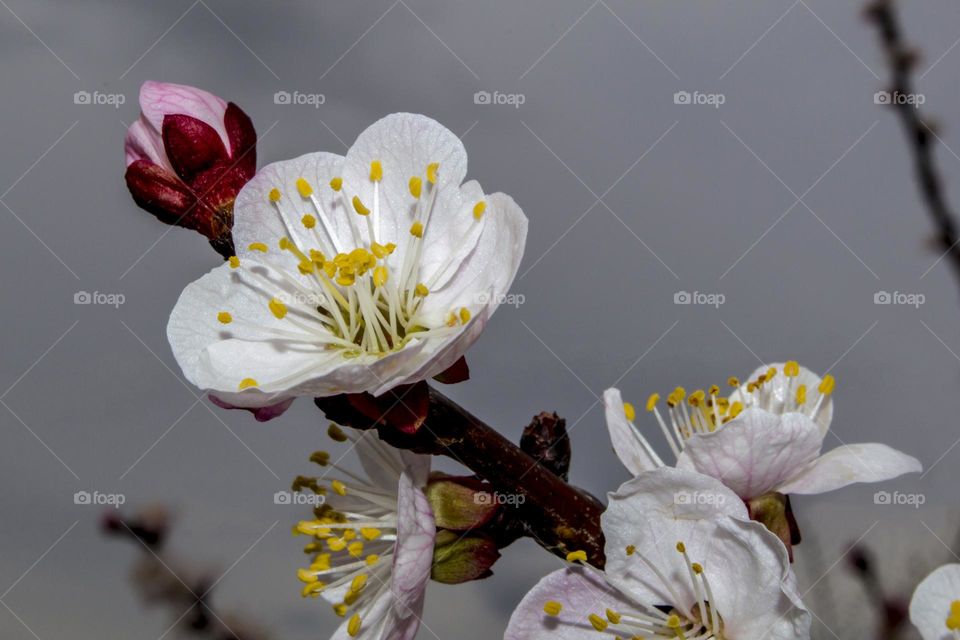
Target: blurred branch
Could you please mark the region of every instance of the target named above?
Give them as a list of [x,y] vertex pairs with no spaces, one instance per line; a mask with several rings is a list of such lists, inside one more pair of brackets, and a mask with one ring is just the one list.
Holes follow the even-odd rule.
[[866,547],[857,545],[853,548],[847,557],[849,568],[862,584],[871,605],[875,610],[878,622],[877,638],[884,640],[894,640],[900,638],[906,627],[908,608],[906,602],[899,597],[887,594],[880,580],[872,554]]
[[877,27],[891,73],[890,96],[889,105],[896,111],[905,131],[913,159],[919,188],[924,201],[937,229],[937,242],[950,262],[958,278],[960,278],[960,236],[955,216],[948,203],[933,153],[934,142],[939,139],[934,128],[919,112],[918,106],[907,100],[897,100],[898,95],[904,98],[915,96],[912,74],[919,57],[917,51],[906,43],[899,20],[895,0],[874,0],[866,7],[866,16]]

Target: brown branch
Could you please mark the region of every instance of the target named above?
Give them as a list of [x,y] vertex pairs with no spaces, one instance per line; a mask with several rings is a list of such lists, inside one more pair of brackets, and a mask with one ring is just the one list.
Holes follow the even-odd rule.
[[[561,557],[574,550],[586,551],[590,564],[600,568],[604,567],[603,538],[599,520],[604,506],[592,495],[568,483],[492,428],[456,404],[437,390],[430,388],[428,415],[416,433],[409,434],[382,424],[376,426],[381,439],[396,447],[424,454],[448,456],[467,467],[502,493],[523,496],[522,506],[516,508],[516,516],[510,524],[519,524],[523,534],[532,537],[544,548]],[[315,399],[318,407],[334,422],[358,429],[374,428],[374,421],[356,409],[346,395]],[[507,535],[507,542],[516,537]]]
[[894,0],[875,0],[867,6],[866,16],[877,26],[891,73],[890,106],[894,108],[904,128],[913,158],[918,185],[927,208],[937,228],[937,241],[944,253],[950,260],[956,274],[960,279],[960,235],[955,217],[948,204],[933,152],[934,143],[937,139],[934,129],[920,114],[916,105],[896,97],[915,97],[912,74],[918,58],[917,52],[905,42]]

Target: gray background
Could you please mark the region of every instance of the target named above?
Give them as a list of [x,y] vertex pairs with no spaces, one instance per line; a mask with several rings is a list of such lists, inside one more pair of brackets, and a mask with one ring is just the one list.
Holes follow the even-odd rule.
[[[859,587],[844,576],[843,559],[850,542],[859,539],[887,554],[882,567],[890,584],[907,591],[931,565],[945,561],[955,529],[956,403],[960,325],[956,280],[928,243],[931,229],[915,190],[901,132],[892,113],[872,101],[887,74],[874,37],[856,2],[548,0],[229,3],[221,0],[155,2],[0,0],[0,150],[0,259],[3,312],[0,426],[0,637],[13,638],[171,638],[169,612],[142,608],[127,579],[138,550],[98,535],[99,508],[73,504],[74,491],[123,492],[129,508],[160,502],[176,507],[175,554],[222,577],[216,597],[221,608],[243,610],[284,639],[327,637],[335,619],[321,602],[300,600],[294,572],[303,557],[288,532],[301,510],[273,505],[271,495],[308,467],[307,455],[324,444],[322,415],[305,400],[275,422],[259,425],[244,413],[215,410],[182,380],[165,341],[165,321],[181,289],[218,260],[199,235],[163,226],[133,205],[122,182],[124,128],[137,117],[137,88],[146,78],[198,85],[240,104],[258,126],[260,165],[318,149],[340,152],[372,121],[392,111],[424,112],[465,136],[472,178],[515,197],[530,219],[530,239],[515,289],[526,304],[502,308],[469,358],[474,378],[449,394],[512,437],[542,408],[568,417],[575,448],[572,479],[600,496],[626,479],[608,444],[597,396],[614,382],[638,404],[653,390],[703,386],[751,371],[760,361],[793,358],[839,379],[830,449],[844,442],[882,441],[920,457],[929,474],[889,482],[883,489],[925,495],[923,508],[874,505],[872,486],[794,500],[806,538],[797,565],[822,638],[867,637]],[[524,541],[507,550],[492,580],[458,587],[431,587],[421,639],[500,637],[514,603],[559,561]],[[944,119],[939,157],[954,202],[960,198],[960,107],[956,71],[960,66],[960,6],[948,0],[903,3],[904,25],[927,54],[919,69],[926,108]],[[321,108],[273,104],[277,90],[324,94]],[[124,294],[122,307],[73,305],[80,290]],[[723,293],[722,307],[674,305],[677,291]],[[925,294],[920,308],[872,303],[879,290]],[[723,106],[675,105],[674,92],[723,92]],[[74,104],[80,90],[123,94],[122,107]],[[524,94],[523,106],[474,104],[478,90]]]

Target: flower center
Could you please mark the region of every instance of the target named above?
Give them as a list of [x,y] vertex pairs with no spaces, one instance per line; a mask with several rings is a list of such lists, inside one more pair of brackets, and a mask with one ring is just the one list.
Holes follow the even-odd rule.
[[[332,219],[309,182],[301,177],[294,182],[302,203],[296,204],[284,199],[279,188],[273,188],[268,196],[289,234],[279,240],[279,251],[290,255],[290,268],[246,258],[244,266],[235,255],[229,262],[233,269],[241,268],[261,292],[272,315],[290,325],[290,330],[266,329],[279,340],[308,342],[324,349],[339,351],[342,357],[383,356],[402,349],[413,339],[449,335],[470,321],[472,314],[467,307],[452,308],[438,323],[434,314],[432,322],[423,312],[424,300],[453,266],[459,249],[477,229],[471,224],[436,271],[428,279],[422,271],[421,261],[437,199],[439,163],[428,164],[424,176],[410,176],[407,189],[414,202],[405,239],[381,237],[381,185],[384,169],[378,159],[370,164],[369,178],[373,187],[373,201],[369,205],[356,196],[348,200],[340,177],[332,179],[329,185],[345,211],[355,212],[346,216],[352,246],[345,246],[343,238],[332,230]],[[475,224],[482,224],[487,203],[481,199],[471,209]],[[252,242],[248,250],[267,254],[271,249],[263,242]],[[217,315],[222,324],[239,322],[224,310]],[[256,380],[246,378],[240,389],[261,386]],[[401,260],[396,252],[398,242],[406,243]],[[302,214],[294,209],[305,205],[309,211]],[[366,228],[366,240],[360,228]]]
[[[737,377],[729,377],[728,384],[735,392],[729,397],[720,396],[720,386],[714,385],[705,391],[701,388],[688,395],[684,387],[678,387],[668,395],[666,417],[662,414],[658,407],[660,396],[657,392],[650,395],[646,404],[646,410],[653,414],[674,454],[677,458],[685,447],[686,441],[695,434],[709,433],[737,417],[746,408],[758,408],[780,414],[791,412],[803,412],[812,420],[816,419],[825,401],[835,389],[835,378],[827,373],[818,385],[816,401],[810,406],[807,386],[796,382],[801,369],[796,361],[785,362],[782,373],[787,380],[786,391],[782,402],[775,396],[773,380],[778,374],[777,368],[771,367],[755,379],[742,384]],[[635,430],[636,409],[629,403],[624,403],[624,414]],[[654,460],[659,460],[644,438],[637,438]]]

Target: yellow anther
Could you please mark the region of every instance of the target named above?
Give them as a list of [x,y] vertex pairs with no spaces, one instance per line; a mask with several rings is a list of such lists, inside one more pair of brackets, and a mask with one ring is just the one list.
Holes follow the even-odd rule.
[[738,378],[734,376],[730,376],[727,381],[728,385],[734,388],[739,388],[740,386],[740,382]]
[[807,390],[806,385],[800,384],[796,391],[796,395],[795,399],[798,406],[803,406],[806,402]]
[[376,242],[371,242],[371,251],[378,259],[382,259],[392,254],[396,247],[395,243],[389,243],[385,245],[382,245]]
[[302,597],[317,597],[321,593],[325,586],[325,583],[319,581],[315,581],[305,585],[301,592]]
[[335,278],[338,285],[345,286],[352,286],[355,282],[355,277],[347,274],[342,273]]
[[311,261],[301,261],[298,265],[298,270],[302,275],[306,275],[311,274],[316,272],[316,264]]
[[835,379],[832,375],[828,374],[823,377],[818,387],[818,390],[821,394],[826,395],[830,395],[833,391],[835,387]]
[[711,396],[715,396],[719,394],[720,392],[720,387],[717,385],[711,385],[707,393]]
[[374,540],[381,536],[381,532],[379,529],[370,527],[364,527],[359,530],[362,537],[369,541]]
[[300,195],[304,198],[309,198],[313,194],[313,190],[311,186],[304,178],[301,177],[296,180],[296,187]]
[[543,609],[546,614],[550,616],[558,616],[562,610],[562,603],[555,601],[551,600],[546,602],[545,603]]
[[345,442],[348,438],[344,431],[337,425],[332,422],[328,427],[327,433],[330,438],[337,442]]
[[455,326],[457,323],[457,316],[452,310],[447,316],[445,322],[446,326],[451,327]]
[[340,617],[344,617],[347,611],[347,606],[341,602],[340,604],[336,604],[332,607],[335,614]]
[[300,568],[297,572],[297,576],[299,580],[305,583],[309,584],[317,582],[318,578],[314,572],[307,570],[309,569]]
[[228,260],[229,265],[231,269],[237,269],[240,265],[240,259],[236,256],[230,256]]
[[945,623],[948,630],[955,631],[960,630],[960,600],[955,600],[951,602],[949,615],[946,619]]
[[355,210],[359,215],[366,216],[370,214],[370,210],[366,207],[363,204],[358,196],[354,196],[352,200],[352,204]]
[[652,393],[648,398],[646,405],[646,410],[651,413],[660,399],[660,395],[657,393]]
[[422,179],[418,176],[414,176],[409,179],[408,187],[411,194],[415,199],[419,199],[421,194],[422,188]]
[[605,630],[608,626],[608,621],[595,614],[589,614],[588,619],[591,624],[596,631],[601,632]]
[[749,382],[747,385],[747,392],[752,394],[753,393],[757,390],[758,386],[755,382]]
[[217,314],[217,320],[223,324],[228,324],[232,322],[232,315],[226,311],[222,311]]
[[677,403],[682,402],[686,396],[686,390],[682,387],[677,386],[674,391],[673,394],[676,399]]
[[378,287],[382,287],[386,283],[388,279],[388,270],[386,266],[381,265],[377,267],[373,270],[373,279],[374,285]]
[[416,221],[411,225],[410,230],[410,234],[417,238],[422,238],[424,229],[422,224],[420,221]]
[[770,367],[767,371],[765,375],[765,380],[768,381],[773,379],[777,374],[777,369],[773,367]]
[[607,620],[611,623],[615,625],[619,624],[621,619],[621,615],[617,612],[613,610],[608,608],[605,612]]
[[350,590],[356,592],[361,592],[366,585],[368,578],[366,574],[359,574],[351,580]]
[[253,251],[257,251],[263,253],[268,253],[268,247],[265,243],[259,242],[253,242],[248,245],[248,250]]
[[358,558],[363,555],[364,543],[359,541],[354,541],[349,544],[347,548],[349,554],[353,557]]
[[626,554],[627,556],[631,556],[635,553],[636,549],[637,548],[633,545],[627,545],[625,549]]
[[245,378],[240,381],[238,388],[240,390],[244,390],[250,388],[255,388],[259,386],[256,380],[252,378]]
[[369,177],[372,182],[378,182],[382,180],[383,172],[382,163],[378,160],[373,160],[370,165],[370,172]]
[[269,192],[268,196],[270,201],[276,203],[281,199],[281,192],[276,188],[272,188]]
[[466,324],[470,321],[471,317],[471,313],[466,307],[462,307],[459,311],[459,318],[462,324]]
[[796,361],[787,361],[784,366],[783,372],[785,377],[795,377],[799,375],[800,369],[799,363]]
[[479,221],[482,217],[485,211],[487,206],[486,201],[481,200],[476,203],[473,208],[473,217]]
[[332,261],[328,261],[323,264],[323,269],[325,273],[328,278],[332,278],[336,275],[337,269],[337,265]]
[[317,571],[328,570],[331,568],[330,561],[330,555],[326,553],[318,554],[315,560],[311,565],[310,568]]
[[326,261],[324,254],[321,251],[314,249],[309,249],[309,260],[319,265],[323,265]]
[[335,177],[330,180],[329,184],[332,189],[336,192],[340,191],[342,187],[342,182],[343,182],[341,177]]
[[337,552],[341,551],[345,549],[347,544],[346,541],[341,538],[328,538],[326,541],[328,546],[331,551]]
[[428,181],[432,184],[436,184],[437,180],[437,174],[439,166],[439,163],[434,162],[427,165],[426,172]]
[[381,557],[377,554],[370,554],[365,558],[365,562],[367,566],[372,566],[378,562]]
[[268,305],[271,312],[277,319],[282,319],[286,316],[287,312],[287,308],[285,304],[281,301],[276,298],[272,298],[269,302]]
[[347,630],[348,634],[352,637],[356,637],[359,633],[361,628],[361,619],[359,613],[354,613],[350,619],[347,626]]
[[730,405],[729,416],[731,419],[736,417],[742,412],[743,406],[741,402],[737,401]]
[[313,215],[309,214],[305,214],[301,219],[301,221],[305,228],[309,229],[313,229],[316,225],[317,220]]
[[692,562],[691,567],[694,572],[695,573],[699,575],[703,572],[703,566],[698,563],[693,563]]
[[688,403],[692,406],[696,407],[701,405],[705,398],[705,394],[703,390],[698,389],[692,393],[688,399]]
[[568,553],[565,559],[569,562],[587,562],[587,557],[585,550],[577,550]]
[[666,621],[666,626],[671,629],[678,629],[681,625],[680,618],[675,614],[671,614]]
[[676,545],[676,550],[681,553],[685,553],[686,551],[685,544],[682,542],[678,542]]
[[414,291],[417,296],[421,297],[425,297],[429,294],[429,290],[424,283],[418,283],[415,287]]
[[331,488],[340,496],[347,496],[347,491],[346,487],[344,483],[338,480],[333,480],[331,484]]
[[631,422],[635,420],[636,416],[636,411],[633,405],[628,402],[624,402],[623,405],[624,409],[624,413],[627,420]]
[[317,451],[312,453],[310,457],[310,461],[315,463],[321,466],[327,466],[330,461],[330,456],[329,452],[323,451]]

